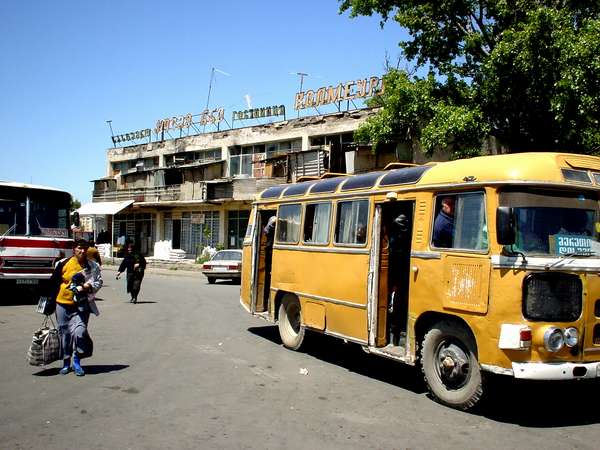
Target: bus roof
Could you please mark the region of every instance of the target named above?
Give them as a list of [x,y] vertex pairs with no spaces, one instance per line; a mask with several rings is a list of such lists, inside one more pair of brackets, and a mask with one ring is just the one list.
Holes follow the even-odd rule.
[[[467,182],[488,183],[508,182],[571,183],[580,186],[584,183],[592,187],[594,181],[598,189],[600,185],[600,157],[577,154],[546,152],[548,153],[525,153],[483,156],[446,162],[433,163],[417,166],[316,180],[311,180],[298,183],[273,186],[265,190],[258,196],[258,200],[266,201],[313,194],[339,193],[373,189],[387,191],[407,186],[420,187],[431,185],[463,184]],[[591,179],[587,173],[587,170],[599,172]]]
[[23,183],[17,182],[0,180],[0,187],[8,187],[26,189],[30,189],[50,191],[65,193],[69,194],[68,192],[63,190],[51,187]]

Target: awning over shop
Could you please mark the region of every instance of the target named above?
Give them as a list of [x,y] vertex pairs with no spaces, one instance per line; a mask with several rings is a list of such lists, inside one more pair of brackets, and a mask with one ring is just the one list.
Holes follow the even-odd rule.
[[112,202],[95,202],[87,203],[81,206],[77,211],[80,216],[89,216],[110,215],[114,215],[133,204],[135,202],[132,200],[126,200],[128,201]]

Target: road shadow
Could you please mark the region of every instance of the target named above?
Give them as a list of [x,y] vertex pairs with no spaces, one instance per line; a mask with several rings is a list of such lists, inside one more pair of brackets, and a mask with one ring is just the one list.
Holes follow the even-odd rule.
[[[82,365],[86,375],[94,375],[119,371],[123,370],[129,367],[129,365],[118,364],[110,365],[86,365],[84,361]],[[59,375],[60,367],[54,367],[50,368],[46,368],[38,372],[31,374],[34,376],[45,377]]]
[[543,428],[585,425],[600,423],[600,409],[594,407],[600,396],[600,384],[599,379],[558,381],[544,381],[518,380],[508,376],[485,374],[484,383],[484,398],[474,413],[495,421],[519,425],[524,427]]
[[[467,413],[486,418],[493,421],[533,428],[543,428],[585,425],[600,423],[600,409],[593,407],[600,398],[600,379],[564,381],[540,381],[518,380],[511,377],[484,373],[484,396],[479,405]],[[342,340],[315,332],[307,333],[301,351],[324,362],[342,367],[352,372],[419,394],[427,392],[419,366],[413,367],[388,359],[365,353],[358,344],[345,344]],[[277,346],[282,346],[277,326],[248,327],[249,332],[266,340]]]
[[0,294],[0,306],[4,305],[8,306],[25,305],[30,305],[37,304],[41,291],[37,288],[8,286],[3,288]]
[[[156,301],[144,300],[142,301],[138,300],[135,304],[139,305],[140,304],[153,304],[157,303]],[[129,303],[131,302],[126,302]]]
[[[238,280],[215,280],[215,283],[212,285],[239,285],[242,283]],[[211,283],[206,282],[207,286],[208,285]]]
[[[314,332],[307,332],[303,345],[300,351],[324,362],[342,367],[352,372],[408,390],[414,393],[421,394],[426,391],[419,369],[388,359],[368,354],[362,350],[360,345],[352,343],[345,343],[340,339]],[[273,326],[249,327],[248,331],[277,345],[282,346],[277,327]]]

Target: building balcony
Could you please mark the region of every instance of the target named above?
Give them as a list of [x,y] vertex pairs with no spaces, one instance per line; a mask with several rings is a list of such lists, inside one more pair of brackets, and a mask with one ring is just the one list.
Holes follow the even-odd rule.
[[174,185],[172,186],[135,188],[131,188],[111,190],[110,191],[106,190],[101,191],[97,190],[93,190],[93,202],[114,201],[134,200],[136,202],[149,202],[172,201],[181,200],[181,185]]
[[271,177],[267,178],[224,178],[207,181],[187,182],[178,185],[159,187],[130,188],[111,190],[93,190],[93,202],[118,201],[133,200],[137,203],[152,203],[186,201],[208,202],[243,201],[253,200],[258,193],[273,185],[285,183],[285,177]]

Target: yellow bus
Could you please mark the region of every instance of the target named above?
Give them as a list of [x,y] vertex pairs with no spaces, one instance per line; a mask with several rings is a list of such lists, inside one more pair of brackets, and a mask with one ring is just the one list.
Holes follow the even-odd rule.
[[412,365],[419,363],[432,396],[442,404],[464,410],[474,406],[483,395],[482,371],[525,379],[562,380],[600,377],[600,250],[599,235],[600,157],[560,153],[527,153],[482,157],[416,166],[398,164],[388,170],[357,175],[334,176],[271,187],[257,196],[244,242],[240,302],[248,312],[277,324],[283,345],[298,350],[308,329],[360,344],[368,352]]

